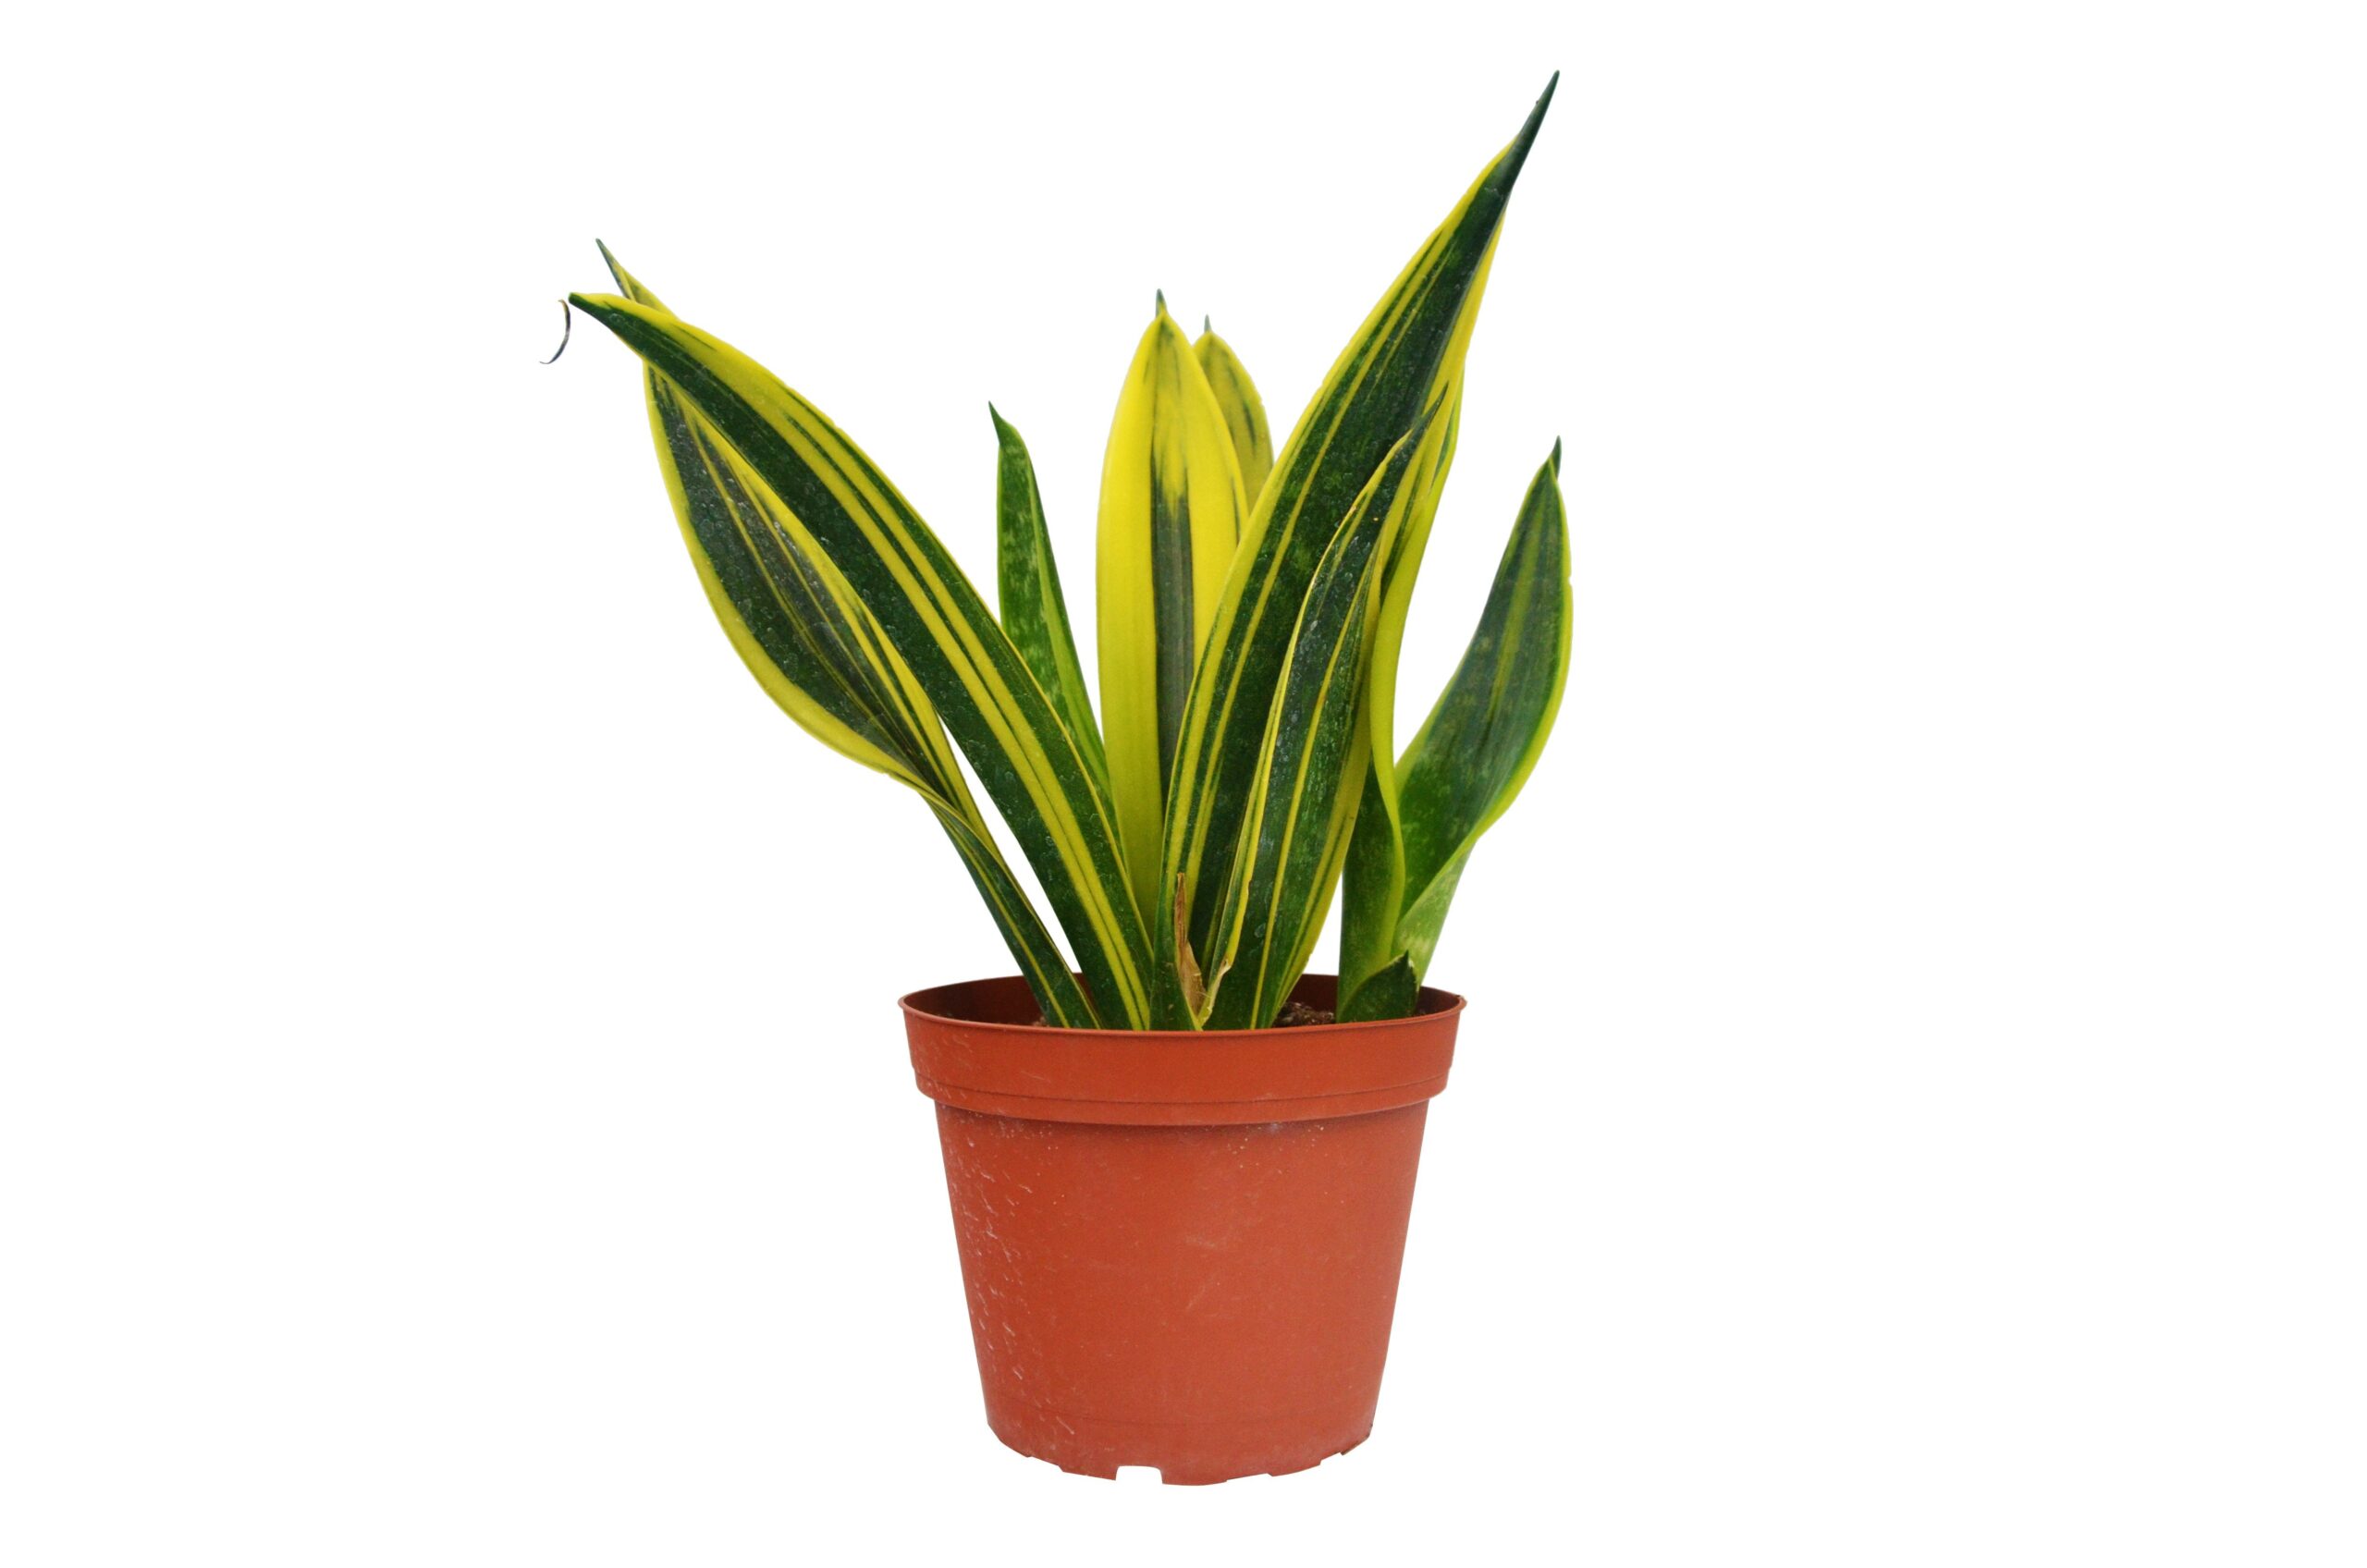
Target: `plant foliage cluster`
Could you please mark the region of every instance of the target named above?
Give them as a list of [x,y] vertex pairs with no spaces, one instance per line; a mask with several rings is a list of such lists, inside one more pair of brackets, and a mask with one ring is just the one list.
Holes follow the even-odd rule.
[[[1424,724],[1401,750],[1392,732],[1398,656],[1410,598],[1455,446],[1466,354],[1506,204],[1552,92],[1547,94],[1376,304],[1278,450],[1250,374],[1220,337],[1187,337],[1160,301],[1128,369],[1104,459],[1095,579],[1099,717],[1088,694],[1026,445],[999,412],[997,606],[988,603],[894,486],[816,407],[730,344],[683,321],[608,255],[619,293],[570,296],[640,356],[659,461],[701,582],[731,642],[773,700],[825,744],[906,785],[920,796],[952,843],[1051,1023],[1123,1029],[1258,1028],[1273,1024],[1307,962],[1335,892],[1343,900],[1338,1016],[1346,1021],[1410,1013],[1472,846],[1516,796],[1544,746],[1567,671],[1572,599],[1558,446],[1527,488],[1475,634]],[[1065,954],[1005,858],[955,758],[957,747],[1011,831],[1070,947]]]

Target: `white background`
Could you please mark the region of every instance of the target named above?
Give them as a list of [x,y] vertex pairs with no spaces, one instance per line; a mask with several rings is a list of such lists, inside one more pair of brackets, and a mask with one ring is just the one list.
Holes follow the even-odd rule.
[[[1488,6],[1411,9],[829,7],[55,7],[18,18],[6,53],[5,888],[6,1058],[0,1060],[0,1559],[13,1564],[1023,1562],[2355,1563],[2367,1555],[2365,758],[2365,55],[2342,6]],[[816,747],[767,704],[710,620],[665,508],[628,356],[588,322],[552,368],[562,290],[600,285],[595,233],[681,311],[759,355],[852,431],[980,576],[991,562],[992,398],[1031,440],[1078,604],[1109,408],[1155,289],[1229,336],[1285,427],[1365,309],[1560,67],[1563,84],[1506,227],[1404,680],[1409,722],[1453,664],[1527,477],[1562,435],[1577,556],[1576,669],[1553,748],[1466,879],[1433,977],[1473,997],[1453,1087],[1434,1107],[1388,1381],[1374,1440],[1313,1473],[1196,1490],[1069,1477],[1000,1449],[982,1422],[928,1106],[913,1091],[893,998],[1007,963],[958,867],[914,802]]]

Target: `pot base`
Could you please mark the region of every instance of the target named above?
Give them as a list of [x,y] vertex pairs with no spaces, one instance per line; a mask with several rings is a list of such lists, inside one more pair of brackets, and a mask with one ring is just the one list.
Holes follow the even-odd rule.
[[1016,1411],[1007,1408],[988,1425],[1000,1440],[1023,1456],[1049,1463],[1067,1473],[1116,1480],[1120,1468],[1154,1468],[1167,1486],[1206,1486],[1255,1476],[1282,1476],[1306,1470],[1360,1445],[1370,1435],[1373,1413],[1346,1408],[1322,1415],[1196,1425],[1185,1435],[1170,1426],[1064,1416],[1031,1408]]

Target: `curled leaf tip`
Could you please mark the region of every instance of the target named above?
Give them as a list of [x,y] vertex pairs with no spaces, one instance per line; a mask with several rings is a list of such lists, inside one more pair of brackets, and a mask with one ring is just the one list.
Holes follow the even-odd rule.
[[541,362],[546,365],[553,363],[563,354],[571,337],[572,311],[567,300],[562,299],[558,302],[561,303],[563,317],[563,334],[561,343],[550,357]]

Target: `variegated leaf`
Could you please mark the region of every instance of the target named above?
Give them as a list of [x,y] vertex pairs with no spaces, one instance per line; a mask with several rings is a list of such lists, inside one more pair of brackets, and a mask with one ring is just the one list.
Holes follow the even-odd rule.
[[[1476,841],[1509,808],[1537,765],[1557,713],[1568,672],[1571,617],[1567,523],[1558,484],[1560,445],[1533,479],[1500,564],[1479,622],[1447,687],[1393,770],[1395,814],[1369,810],[1360,816],[1347,865],[1342,964],[1342,1017],[1391,1017],[1396,987],[1380,982],[1401,958],[1418,979],[1428,969],[1457,884]],[[1374,806],[1377,782],[1367,777],[1365,805]]]
[[1264,405],[1254,381],[1228,342],[1210,328],[1204,318],[1204,331],[1192,347],[1223,414],[1233,445],[1247,504],[1253,507],[1273,466],[1273,450]]
[[[834,749],[905,784],[918,792],[949,836],[1049,1020],[1065,1026],[1089,1026],[1098,1022],[1089,1000],[994,842],[953,758],[935,710],[909,669],[799,522],[668,382],[653,369],[644,373],[647,400],[660,466],[696,570],[726,633],[764,690],[799,724]],[[665,307],[602,246],[604,258],[626,296],[659,311]]]
[[989,406],[999,443],[997,495],[999,610],[1003,628],[1068,728],[1106,793],[1108,786],[1102,740],[1083,678],[1032,460],[1020,433]]
[[1429,421],[1398,442],[1358,494],[1319,560],[1302,606],[1263,735],[1239,852],[1211,950],[1220,956],[1220,973],[1210,979],[1209,1027],[1251,1028],[1269,1025],[1285,1002],[1328,908],[1363,776],[1367,736],[1361,714],[1378,573],[1412,496],[1404,482],[1429,431]]
[[[1307,586],[1343,514],[1394,443],[1426,410],[1450,398],[1465,355],[1506,203],[1552,93],[1551,83],[1526,123],[1402,272],[1345,349],[1288,440],[1255,505],[1196,677],[1174,765],[1165,827],[1163,877],[1186,888],[1185,939],[1205,954],[1233,879],[1238,833],[1257,773],[1261,740]],[[1153,933],[1174,944],[1169,926]]]
[[1110,789],[1132,885],[1146,922],[1163,918],[1170,908],[1159,876],[1165,790],[1196,657],[1213,617],[1240,531],[1244,502],[1240,474],[1223,414],[1187,339],[1168,314],[1162,297],[1128,371],[1109,440],[1100,492],[1097,567],[1099,692]]
[[1112,815],[1079,744],[959,565],[871,461],[808,402],[732,347],[657,308],[613,296],[573,295],[570,301],[604,324],[680,392],[799,521],[907,664],[1012,830],[1070,939],[1103,1022],[1126,1028],[1190,1026],[1173,974],[1152,964],[1150,940],[1127,887]]

